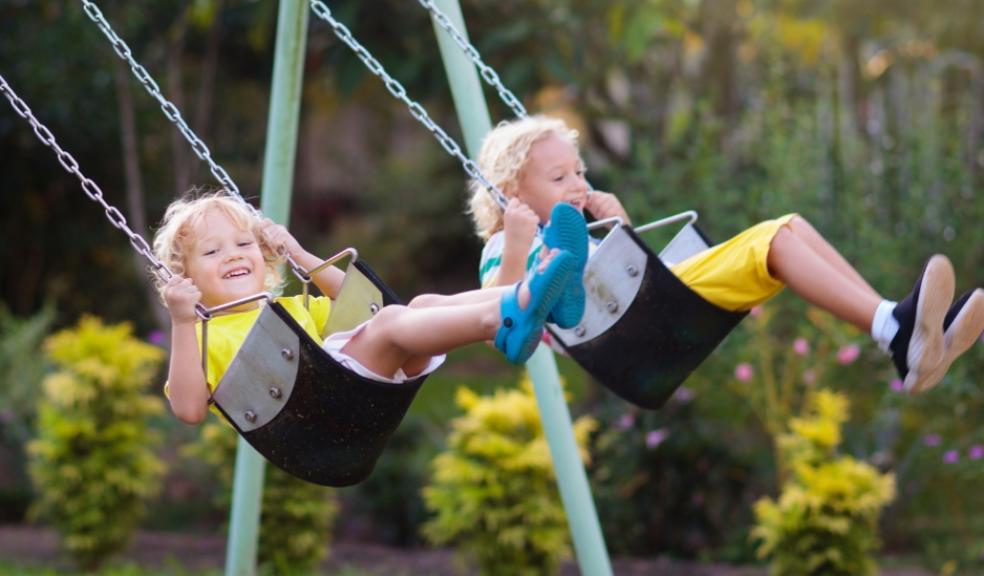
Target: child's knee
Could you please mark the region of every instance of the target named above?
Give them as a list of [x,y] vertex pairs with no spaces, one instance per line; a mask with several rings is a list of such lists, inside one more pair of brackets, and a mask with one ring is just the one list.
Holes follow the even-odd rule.
[[372,318],[367,326],[368,331],[378,336],[393,328],[407,312],[409,307],[405,305],[400,305],[392,304],[384,307],[377,312]]
[[437,306],[442,296],[435,294],[422,294],[414,297],[406,307],[413,308],[423,308]]

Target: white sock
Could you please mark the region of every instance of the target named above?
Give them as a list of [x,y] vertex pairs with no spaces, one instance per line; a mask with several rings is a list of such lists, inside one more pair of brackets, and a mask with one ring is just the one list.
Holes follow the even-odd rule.
[[892,313],[897,303],[887,300],[883,300],[878,306],[875,312],[871,328],[871,335],[881,350],[888,352],[890,344],[896,335],[899,329],[899,323]]

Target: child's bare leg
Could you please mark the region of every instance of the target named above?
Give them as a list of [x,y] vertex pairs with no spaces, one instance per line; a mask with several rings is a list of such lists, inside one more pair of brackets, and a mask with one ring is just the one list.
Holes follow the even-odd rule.
[[[782,227],[773,238],[768,255],[768,266],[773,275],[780,279],[805,300],[866,331],[870,330],[875,311],[883,299],[865,282],[843,272],[842,268],[817,252],[803,237],[787,227]],[[834,261],[839,259],[849,266],[839,255]]]
[[485,302],[489,300],[493,300],[498,301],[506,290],[513,290],[513,286],[499,286],[468,291],[451,295],[431,294],[425,294],[419,295],[413,298],[407,306],[411,308],[424,308],[440,306],[452,306]]
[[831,245],[823,237],[808,221],[798,216],[789,221],[789,228],[819,256],[825,260],[839,272],[843,277],[869,292],[880,299],[881,297],[849,262]]
[[[503,286],[447,296],[431,295],[422,298],[417,307],[403,306],[386,306],[357,334],[341,350],[356,359],[371,371],[381,375],[391,376],[402,367],[408,375],[419,373],[428,364],[431,357],[447,353],[454,349],[465,345],[494,339],[501,323],[501,299],[506,290],[515,290],[515,286]],[[528,281],[520,286],[518,296],[519,306],[526,308],[531,298]],[[539,271],[545,270],[556,251],[545,255],[539,264]],[[423,305],[442,302],[446,305]]]
[[494,338],[500,322],[499,300],[488,300],[475,304],[413,308],[402,306],[386,306],[342,349],[345,353],[356,359],[371,371],[384,376],[391,376],[406,365],[408,374],[422,370],[424,359],[439,355],[461,346]]

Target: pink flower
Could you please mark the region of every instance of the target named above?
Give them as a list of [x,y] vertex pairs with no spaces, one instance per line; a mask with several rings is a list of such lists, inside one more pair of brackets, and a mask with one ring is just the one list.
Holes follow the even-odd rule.
[[890,386],[892,390],[896,392],[900,392],[904,391],[904,385],[902,379],[896,378],[891,381]]
[[853,363],[860,356],[860,347],[856,344],[850,344],[843,347],[837,352],[837,359],[838,363],[845,365]]
[[754,370],[752,366],[748,363],[741,363],[736,366],[734,373],[735,378],[741,382],[748,382],[753,378],[754,374]]
[[664,442],[670,433],[664,428],[659,428],[661,429],[654,430],[647,433],[645,442],[648,449],[654,449]]
[[815,371],[811,369],[808,369],[803,372],[802,377],[805,384],[810,385],[815,383],[817,377]]
[[695,398],[696,394],[693,390],[685,386],[682,386],[676,390],[672,396],[675,401],[681,404],[687,404],[691,402]]
[[958,462],[960,458],[959,451],[955,450],[949,450],[944,453],[943,459],[944,463],[949,464],[953,464]]
[[936,447],[940,445],[942,440],[940,435],[936,434],[928,434],[923,437],[923,442],[926,446],[931,447]]
[[620,417],[616,425],[618,429],[625,430],[630,429],[634,425],[635,419],[634,414],[627,412]]
[[808,341],[804,338],[800,337],[795,339],[793,343],[793,350],[797,355],[801,356],[805,356],[809,354],[810,350],[810,345]]
[[971,460],[978,460],[984,457],[984,446],[980,445],[972,445],[968,452],[968,455]]
[[753,317],[758,317],[761,315],[762,311],[762,306],[755,306],[749,310],[749,315]]

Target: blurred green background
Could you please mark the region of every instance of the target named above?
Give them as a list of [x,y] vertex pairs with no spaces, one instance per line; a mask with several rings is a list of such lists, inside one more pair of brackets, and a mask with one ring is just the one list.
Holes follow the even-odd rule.
[[[561,115],[581,131],[592,184],[618,194],[637,223],[694,207],[706,232],[720,240],[764,218],[796,210],[810,220],[887,298],[904,297],[930,253],[945,252],[955,264],[959,291],[984,282],[984,0],[845,0],[462,0],[471,39],[531,111]],[[621,433],[625,441],[596,441],[588,473],[613,555],[685,557],[738,563],[755,562],[752,502],[779,491],[771,421],[795,416],[808,390],[822,385],[845,393],[852,405],[841,451],[896,476],[898,495],[879,523],[884,554],[943,573],[984,572],[984,497],[977,488],[984,473],[981,422],[984,346],[977,345],[930,395],[911,398],[894,391],[892,366],[865,337],[812,312],[786,293],[735,333],[662,412],[640,413],[586,378],[570,360],[560,359],[575,413],[599,420],[598,438]],[[321,22],[311,15],[291,227],[304,246],[326,256],[352,244],[401,296],[475,288],[481,244],[469,228],[464,172]],[[27,480],[24,444],[33,437],[41,378],[50,371],[39,342],[88,313],[111,323],[131,321],[139,339],[166,343],[167,318],[129,244],[10,107],[0,105],[0,206],[0,522],[22,523],[35,491]],[[0,0],[0,72],[145,238],[171,199],[192,187],[217,185],[76,3],[51,0]],[[277,4],[269,0],[106,1],[99,5],[249,199],[257,197],[260,184]],[[444,446],[457,385],[483,392],[517,385],[521,375],[482,346],[453,353],[447,367],[430,379],[371,481],[340,492],[343,512],[334,524],[338,535],[421,547],[420,525],[428,516],[418,493],[429,477],[429,460]],[[332,9],[451,134],[460,135],[430,22],[416,2],[330,2]],[[218,530],[225,515],[205,465],[178,453],[198,435],[165,415],[153,424],[163,434],[168,476],[142,528],[186,532]],[[785,410],[763,410],[759,395],[771,383],[788,383]],[[509,118],[509,111],[488,91],[494,121]],[[858,344],[859,358],[837,354]],[[159,395],[161,376],[147,391]]]

